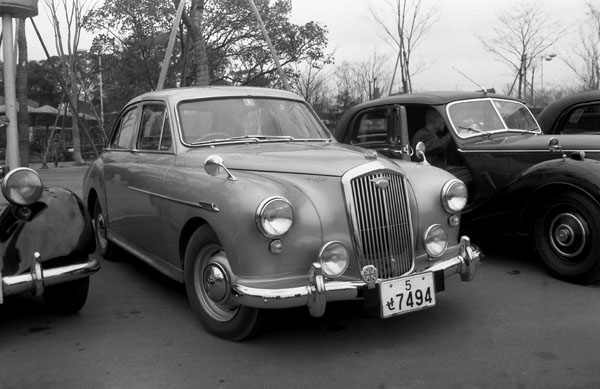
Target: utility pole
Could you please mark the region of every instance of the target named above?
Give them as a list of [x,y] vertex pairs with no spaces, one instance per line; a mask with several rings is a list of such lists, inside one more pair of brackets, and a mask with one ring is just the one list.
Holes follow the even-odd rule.
[[38,16],[37,0],[0,0],[0,14],[2,17],[2,33],[4,64],[4,87],[6,111],[6,116],[9,120],[7,128],[6,163],[11,170],[20,166],[17,115],[16,86],[16,64],[14,52],[13,18],[22,19]]

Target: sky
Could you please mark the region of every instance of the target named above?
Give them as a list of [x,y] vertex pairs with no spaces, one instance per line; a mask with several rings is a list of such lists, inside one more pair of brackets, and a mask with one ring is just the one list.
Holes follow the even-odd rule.
[[[501,14],[516,7],[523,0],[424,0],[424,6],[428,8],[435,4],[438,11],[437,19],[413,55],[413,63],[421,63],[422,71],[413,77],[413,88],[417,90],[467,90],[480,89],[474,84],[502,91],[514,80],[514,74],[506,64],[501,62],[485,49],[480,40],[494,35],[494,26],[498,24],[498,18]],[[329,45],[327,52],[334,53],[336,65],[345,61],[357,63],[371,58],[374,54],[388,56],[389,74],[393,72],[395,57],[390,46],[383,38],[382,30],[374,21],[369,8],[386,9],[386,2],[395,0],[292,0],[292,22],[299,24],[314,21],[326,26],[329,32]],[[578,26],[585,18],[586,0],[537,0],[547,11],[549,17],[562,26],[571,28],[571,32],[560,40],[550,51],[558,55],[550,62],[544,62],[537,81],[539,86],[542,71],[544,87],[563,86],[575,83],[574,75],[563,60],[572,55],[572,42],[578,39]],[[35,21],[51,54],[55,54],[52,29],[45,7],[44,0],[38,2],[39,13]],[[27,25],[29,59],[44,59],[45,55],[33,28]],[[80,45],[80,49],[89,49],[93,36],[84,32]],[[468,77],[461,75],[458,70]],[[476,82],[469,81],[467,77]]]

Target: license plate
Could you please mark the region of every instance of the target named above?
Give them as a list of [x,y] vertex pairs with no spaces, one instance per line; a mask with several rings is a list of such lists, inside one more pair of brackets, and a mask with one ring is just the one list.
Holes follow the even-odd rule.
[[433,273],[424,273],[418,275],[388,280],[382,281],[380,285],[381,317],[385,318],[427,308],[436,305],[434,285]]

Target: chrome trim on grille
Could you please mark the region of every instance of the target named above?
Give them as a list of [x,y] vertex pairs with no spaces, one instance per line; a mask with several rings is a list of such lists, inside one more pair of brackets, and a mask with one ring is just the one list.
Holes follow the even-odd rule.
[[397,277],[410,272],[414,267],[414,242],[407,188],[404,176],[397,171],[386,169],[380,162],[372,162],[351,170],[342,177],[342,181],[346,204],[350,219],[354,246],[359,270],[368,265],[376,266],[380,279]]

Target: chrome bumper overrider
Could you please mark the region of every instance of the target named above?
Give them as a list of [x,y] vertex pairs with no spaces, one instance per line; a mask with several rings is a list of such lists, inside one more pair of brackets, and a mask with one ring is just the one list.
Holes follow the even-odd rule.
[[44,288],[50,286],[75,280],[89,276],[96,272],[100,269],[100,264],[95,258],[86,262],[46,269],[42,268],[41,256],[36,252],[34,258],[33,265],[29,273],[12,276],[3,277],[0,275],[2,285],[0,291],[0,304],[3,304],[3,296],[16,294],[22,292],[31,291],[34,295],[39,296],[43,294]]
[[[293,288],[275,289],[267,289],[251,287],[238,284],[232,286],[236,301],[242,305],[257,308],[286,308],[302,306],[308,306],[311,316],[318,317],[323,315],[328,302],[358,299],[360,290],[367,289],[367,284],[362,281],[343,281],[327,280],[322,271],[320,263],[314,262],[308,276],[308,285]],[[421,272],[443,272],[445,278],[459,273],[462,281],[472,281],[481,256],[480,250],[471,244],[468,237],[462,236],[459,246],[459,254],[455,257],[449,259],[422,270]]]

